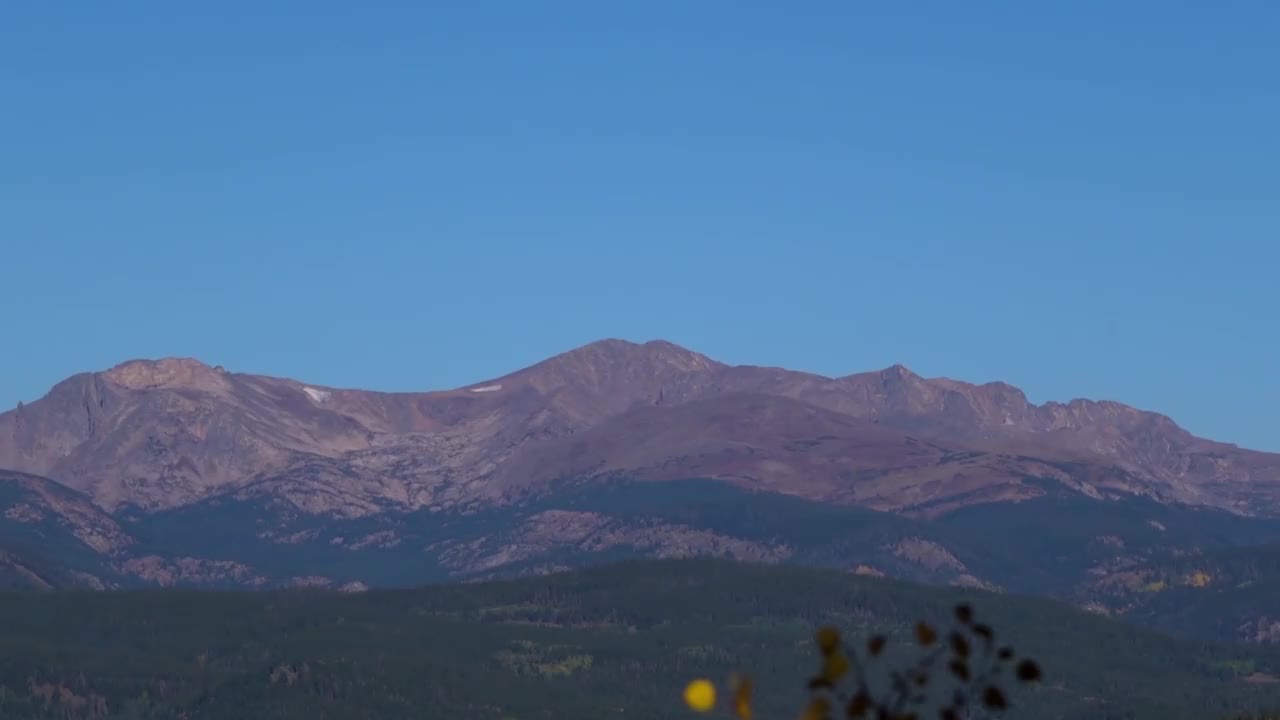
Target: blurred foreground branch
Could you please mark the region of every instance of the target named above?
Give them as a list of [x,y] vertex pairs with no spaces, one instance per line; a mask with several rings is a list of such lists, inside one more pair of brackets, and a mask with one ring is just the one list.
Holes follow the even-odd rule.
[[[975,620],[972,608],[964,604],[954,607],[954,625],[943,634],[923,620],[915,625],[913,649],[918,658],[902,666],[884,668],[884,682],[873,683],[869,675],[873,664],[885,660],[890,643],[886,635],[874,635],[860,645],[848,644],[835,627],[820,627],[815,638],[820,660],[819,672],[808,681],[808,701],[800,720],[834,720],[838,718],[881,720],[919,720],[930,710],[941,720],[969,720],[1007,709],[1010,700],[1007,682],[1032,683],[1041,680],[1041,668],[1035,660],[1019,657],[1011,646],[998,644],[993,628]],[[749,677],[735,674],[728,681],[726,709],[740,720],[754,720],[753,683]],[[698,712],[711,712],[720,705],[716,684],[705,678],[691,681],[684,691],[684,703]],[[878,692],[872,685],[882,685]]]

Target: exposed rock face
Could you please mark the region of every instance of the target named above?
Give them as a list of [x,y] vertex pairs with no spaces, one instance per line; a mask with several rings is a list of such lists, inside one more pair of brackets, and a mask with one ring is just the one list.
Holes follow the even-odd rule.
[[225,372],[190,359],[141,360],[67,379],[40,400],[0,416],[0,466],[50,477],[88,494],[102,508],[170,509],[226,492],[276,498],[303,513],[363,516],[394,509],[459,508],[512,501],[555,480],[627,473],[639,478],[716,477],[765,490],[907,512],[943,512],[975,502],[1015,501],[1035,494],[1020,477],[1051,478],[1096,498],[1115,491],[1254,514],[1280,512],[1280,457],[1195,438],[1165,417],[1109,402],[1029,403],[1020,390],[998,382],[981,385],[920,377],[901,366],[834,379],[773,368],[730,367],[666,342],[636,344],[609,339],[561,355],[512,374],[453,391],[393,394],[318,387],[289,380]]
[[656,521],[627,523],[599,513],[550,510],[533,516],[520,525],[510,536],[497,543],[486,537],[468,542],[446,541],[430,549],[443,550],[442,558],[446,564],[460,571],[479,573],[544,557],[567,548],[585,553],[602,553],[618,548],[631,548],[652,556],[667,558],[710,556],[757,562],[778,562],[789,558],[792,550],[784,545],[760,543],[680,524]]
[[4,523],[30,528],[35,535],[49,542],[54,534],[65,534],[93,552],[104,555],[117,555],[126,550],[134,543],[133,538],[110,516],[97,507],[86,497],[45,478],[0,469],[0,508]]
[[242,563],[223,560],[212,560],[184,557],[169,559],[156,556],[146,556],[127,560],[119,564],[120,571],[161,587],[184,586],[261,586],[267,583],[267,579],[254,573],[252,569]]
[[891,549],[894,555],[930,569],[938,569],[945,568],[964,572],[968,569],[950,551],[936,543],[918,538],[913,537],[904,539]]

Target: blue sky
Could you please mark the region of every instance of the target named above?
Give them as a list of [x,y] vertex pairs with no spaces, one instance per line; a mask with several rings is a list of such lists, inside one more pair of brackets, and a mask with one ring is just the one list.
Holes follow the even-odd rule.
[[36,398],[64,376],[138,357],[189,355],[236,369],[374,389],[436,389],[482,380],[600,337],[667,338],[729,362],[780,365],[834,375],[902,363],[923,374],[1017,383],[1034,399],[1109,398],[1164,412],[1201,435],[1280,451],[1280,293],[1276,281],[1280,259],[1280,4],[1272,2],[979,3],[733,2],[87,2],[0,5],[0,407]]

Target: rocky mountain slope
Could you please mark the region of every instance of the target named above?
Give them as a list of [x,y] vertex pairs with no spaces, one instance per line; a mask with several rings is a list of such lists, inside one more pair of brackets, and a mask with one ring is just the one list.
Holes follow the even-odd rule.
[[[10,535],[0,537],[11,577],[29,578],[31,566],[63,567],[49,584],[173,584],[222,586],[399,584],[539,572],[631,555],[672,557],[700,555],[835,566],[858,572],[1067,595],[1089,587],[1095,570],[1191,550],[1280,539],[1280,457],[1196,438],[1163,416],[1108,402],[1030,403],[1016,387],[921,378],[902,367],[835,378],[772,368],[726,365],[669,343],[605,340],[513,373],[450,391],[389,393],[322,387],[293,380],[230,372],[189,359],[140,360],[63,380],[41,399],[0,415],[0,483]],[[84,557],[69,565],[31,555],[36,497],[59,497],[58,530]],[[1107,542],[1149,522],[1182,523],[1183,531],[1134,539],[1124,548]],[[1066,518],[1053,542],[1009,544],[1006,530],[1031,522],[1038,537]]]
[[0,467],[46,476],[85,493],[106,510],[132,506],[151,511],[179,507],[226,492],[245,490],[292,498],[303,511],[352,515],[397,508],[479,506],[506,503],[550,481],[629,471],[643,477],[715,477],[778,492],[894,510],[1019,498],[1038,492],[1019,485],[1018,476],[1051,477],[1089,494],[1126,493],[1262,516],[1280,514],[1280,457],[1195,438],[1165,417],[1114,403],[1079,400],[1034,406],[1013,386],[920,378],[900,366],[835,379],[774,368],[730,367],[665,342],[638,344],[609,339],[572,351],[507,376],[451,391],[397,394],[318,387],[291,380],[227,372],[187,358],[128,362],[107,371],[78,375],[57,385],[42,399],[0,416]]
[[127,556],[135,540],[112,517],[97,507],[85,496],[48,479],[0,469],[0,546],[0,587],[45,589],[64,586],[107,587],[112,584],[111,560]]

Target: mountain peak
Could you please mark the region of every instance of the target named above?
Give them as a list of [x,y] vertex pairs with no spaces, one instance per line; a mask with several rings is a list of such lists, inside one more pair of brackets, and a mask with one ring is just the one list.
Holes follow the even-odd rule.
[[531,379],[554,376],[562,380],[596,378],[604,375],[644,373],[663,374],[672,372],[685,373],[711,370],[723,366],[709,357],[664,340],[652,340],[641,343],[608,337],[559,354],[516,373]]
[[220,367],[213,368],[194,358],[175,357],[156,359],[137,359],[124,362],[104,372],[103,377],[111,383],[132,390],[185,387],[213,390],[224,386],[226,373]]
[[884,375],[900,378],[920,377],[904,365],[900,364],[894,364],[880,372]]
[[543,395],[557,397],[556,406],[567,415],[583,421],[593,421],[627,409],[637,403],[647,404],[661,401],[671,391],[683,392],[703,378],[726,366],[705,356],[663,340],[656,340],[640,343],[614,338],[607,338],[567,351],[513,373],[481,384],[485,388],[530,388]]

